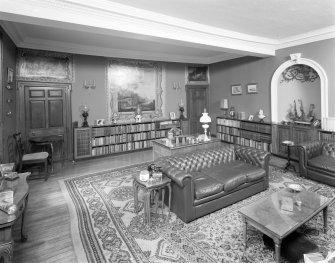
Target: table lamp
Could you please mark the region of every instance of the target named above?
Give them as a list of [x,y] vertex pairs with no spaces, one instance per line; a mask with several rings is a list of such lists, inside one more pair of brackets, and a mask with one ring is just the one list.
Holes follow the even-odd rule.
[[87,120],[89,109],[87,105],[84,105],[81,110],[82,110],[82,115],[84,119],[82,126],[83,127],[87,127],[89,126]]
[[220,108],[222,109],[224,113],[224,117],[227,117],[227,112],[229,107],[228,106],[228,99],[221,99],[220,104]]
[[204,129],[204,141],[210,141],[210,139],[207,135],[207,130],[209,127],[208,123],[212,122],[210,117],[206,111],[206,109],[204,109],[204,113],[203,111],[201,118],[200,119],[200,123],[204,124],[202,126]]

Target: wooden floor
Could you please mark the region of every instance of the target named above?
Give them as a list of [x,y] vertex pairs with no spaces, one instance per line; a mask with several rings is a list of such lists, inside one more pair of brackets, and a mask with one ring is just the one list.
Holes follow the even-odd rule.
[[[42,262],[77,262],[75,256],[70,233],[70,218],[67,205],[61,191],[58,181],[60,179],[76,176],[127,166],[152,160],[152,149],[136,152],[103,158],[99,158],[82,161],[79,161],[74,164],[70,162],[65,163],[63,168],[60,164],[57,164],[54,174],[46,182],[42,179],[29,180],[30,192],[25,222],[26,232],[28,239],[25,243],[21,243],[18,224],[14,229],[14,238],[15,242],[14,253],[14,262],[20,263],[27,262],[31,262],[35,263]],[[284,166],[286,161],[283,159],[277,158],[272,160],[279,166]]]
[[56,165],[54,174],[46,182],[42,179],[28,180],[30,191],[25,221],[26,233],[29,239],[24,243],[20,242],[19,223],[15,226],[13,235],[15,243],[14,248],[14,258],[13,262],[17,263],[60,262],[77,262],[74,252],[70,231],[70,218],[67,205],[61,191],[58,180],[70,177],[83,175],[144,162],[152,160],[152,150],[147,150],[143,151],[102,158],[97,158],[83,161],[79,161],[74,164],[70,162],[65,163],[63,168],[60,164]]

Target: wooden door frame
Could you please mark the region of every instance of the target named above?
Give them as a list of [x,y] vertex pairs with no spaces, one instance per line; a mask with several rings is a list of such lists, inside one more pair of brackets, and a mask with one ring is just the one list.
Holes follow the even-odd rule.
[[63,142],[66,143],[67,155],[67,160],[72,159],[73,154],[73,146],[72,125],[71,99],[72,85],[67,83],[33,82],[27,81],[18,81],[17,84],[17,103],[16,103],[18,115],[17,122],[18,131],[20,131],[22,135],[22,138],[26,139],[27,135],[26,130],[25,118],[26,120],[25,111],[25,88],[30,87],[49,87],[64,88],[65,92],[66,114],[66,128],[65,132],[66,140]]
[[186,106],[188,119],[190,120],[190,124],[191,126],[190,113],[190,106],[189,99],[190,101],[189,94],[191,89],[202,88],[204,88],[206,93],[206,102],[207,108],[206,109],[208,113],[209,111],[209,101],[210,93],[209,84],[205,84],[199,85],[200,84],[195,85],[191,85],[189,84],[185,86],[186,90]]

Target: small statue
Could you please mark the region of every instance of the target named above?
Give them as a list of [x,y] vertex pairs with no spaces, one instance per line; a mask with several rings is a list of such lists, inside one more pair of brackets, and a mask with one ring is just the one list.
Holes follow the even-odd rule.
[[235,117],[235,108],[232,106],[230,109],[229,114],[232,119],[236,118]]
[[135,112],[135,121],[136,123],[140,123],[142,119],[142,112],[139,104],[138,103],[137,108]]
[[264,113],[262,109],[260,109],[258,115],[259,120],[260,118],[260,122],[264,122],[264,118],[266,118],[266,115],[265,117]]

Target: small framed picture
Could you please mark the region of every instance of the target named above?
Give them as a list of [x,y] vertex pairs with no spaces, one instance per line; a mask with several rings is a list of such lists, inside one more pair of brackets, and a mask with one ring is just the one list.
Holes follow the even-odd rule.
[[248,94],[257,93],[257,84],[255,83],[251,83],[253,84],[247,84],[247,92]]
[[232,85],[231,88],[232,95],[241,95],[242,93],[242,85],[240,84],[236,84],[238,85]]
[[250,115],[248,119],[249,121],[253,121],[254,117],[254,115]]
[[8,68],[7,71],[7,83],[13,83],[14,79],[14,72],[12,68]]
[[99,126],[103,126],[105,123],[105,119],[97,119],[96,121],[96,125]]
[[170,112],[169,115],[171,120],[172,120],[176,119],[176,115],[175,112]]

